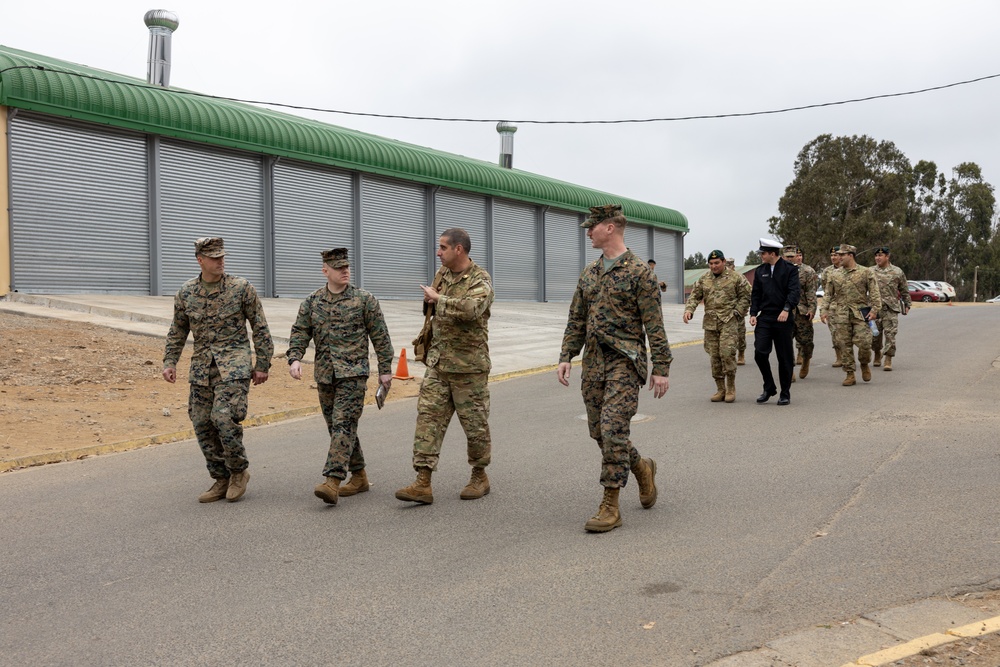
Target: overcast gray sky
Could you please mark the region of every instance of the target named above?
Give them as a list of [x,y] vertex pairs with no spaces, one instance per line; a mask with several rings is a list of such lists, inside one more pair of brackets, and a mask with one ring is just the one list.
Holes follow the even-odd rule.
[[[920,89],[1000,73],[995,43],[1000,7],[996,0],[896,0],[667,2],[510,0],[504,3],[473,3],[450,0],[337,2],[230,3],[186,0],[169,6],[131,0],[103,0],[98,3],[38,0],[7,4],[0,14],[0,44],[130,75],[145,77],[148,34],[142,20],[148,8],[176,11],[181,24],[173,39],[172,84],[212,94],[363,112],[478,118],[595,119],[666,117],[758,111]],[[1000,79],[920,95],[762,117],[621,125],[546,126],[521,124],[515,138],[514,167],[676,209],[688,216],[691,231],[685,240],[685,255],[718,248],[741,261],[754,248],[790,179],[797,151],[820,134],[863,135],[894,142],[911,160],[932,159],[946,173],[962,161],[978,162],[989,182],[1000,185],[997,114]],[[500,142],[493,125],[372,119],[311,113],[326,122],[489,161],[496,161]]]

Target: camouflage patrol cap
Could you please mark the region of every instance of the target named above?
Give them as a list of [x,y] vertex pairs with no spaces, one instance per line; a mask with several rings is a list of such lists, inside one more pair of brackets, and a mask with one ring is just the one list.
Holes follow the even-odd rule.
[[790,256],[794,257],[800,253],[799,247],[794,245],[790,245],[783,248],[783,256]]
[[847,244],[843,244],[837,247],[836,253],[843,255],[846,254],[856,255],[857,250],[855,246]]
[[603,206],[590,207],[590,215],[580,226],[584,228],[589,228],[596,224],[603,222],[609,219],[621,216],[623,217],[622,209],[621,205],[611,204]]
[[717,249],[710,252],[707,259],[710,260],[720,259],[724,261],[726,260],[724,253],[720,250]]
[[350,263],[348,257],[348,248],[336,248],[329,250],[321,251],[322,261],[332,268],[342,268],[349,267]]
[[726,263],[727,267],[732,268],[736,267],[735,266],[735,258],[726,258]]
[[224,257],[226,254],[224,247],[224,240],[220,237],[203,237],[197,239],[194,243],[196,253],[210,258],[215,258]]

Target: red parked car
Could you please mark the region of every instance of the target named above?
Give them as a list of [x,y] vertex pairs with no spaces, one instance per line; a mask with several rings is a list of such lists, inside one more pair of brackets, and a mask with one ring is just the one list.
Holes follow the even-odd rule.
[[941,292],[915,288],[910,285],[909,294],[911,301],[936,302],[947,301],[947,296]]

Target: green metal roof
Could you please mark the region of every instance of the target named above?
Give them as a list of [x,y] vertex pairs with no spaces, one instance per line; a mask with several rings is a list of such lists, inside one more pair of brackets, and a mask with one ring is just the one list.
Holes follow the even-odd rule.
[[689,231],[686,217],[677,211],[521,171],[506,169],[487,162],[414,145],[245,104],[195,95],[181,89],[152,87],[143,80],[0,46],[0,105],[24,109],[139,131],[384,175],[586,213],[590,206],[619,202],[629,220],[679,231]]

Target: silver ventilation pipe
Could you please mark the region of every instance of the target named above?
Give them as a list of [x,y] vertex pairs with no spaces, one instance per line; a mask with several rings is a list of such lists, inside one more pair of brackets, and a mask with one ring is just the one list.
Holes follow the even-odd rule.
[[504,168],[512,169],[513,145],[514,134],[517,130],[516,126],[506,121],[502,121],[497,124],[496,129],[501,137],[501,147],[499,165]]
[[149,10],[144,17],[144,21],[150,32],[148,59],[147,80],[149,84],[165,87],[169,87],[171,60],[171,34],[179,27],[178,15],[166,10]]

